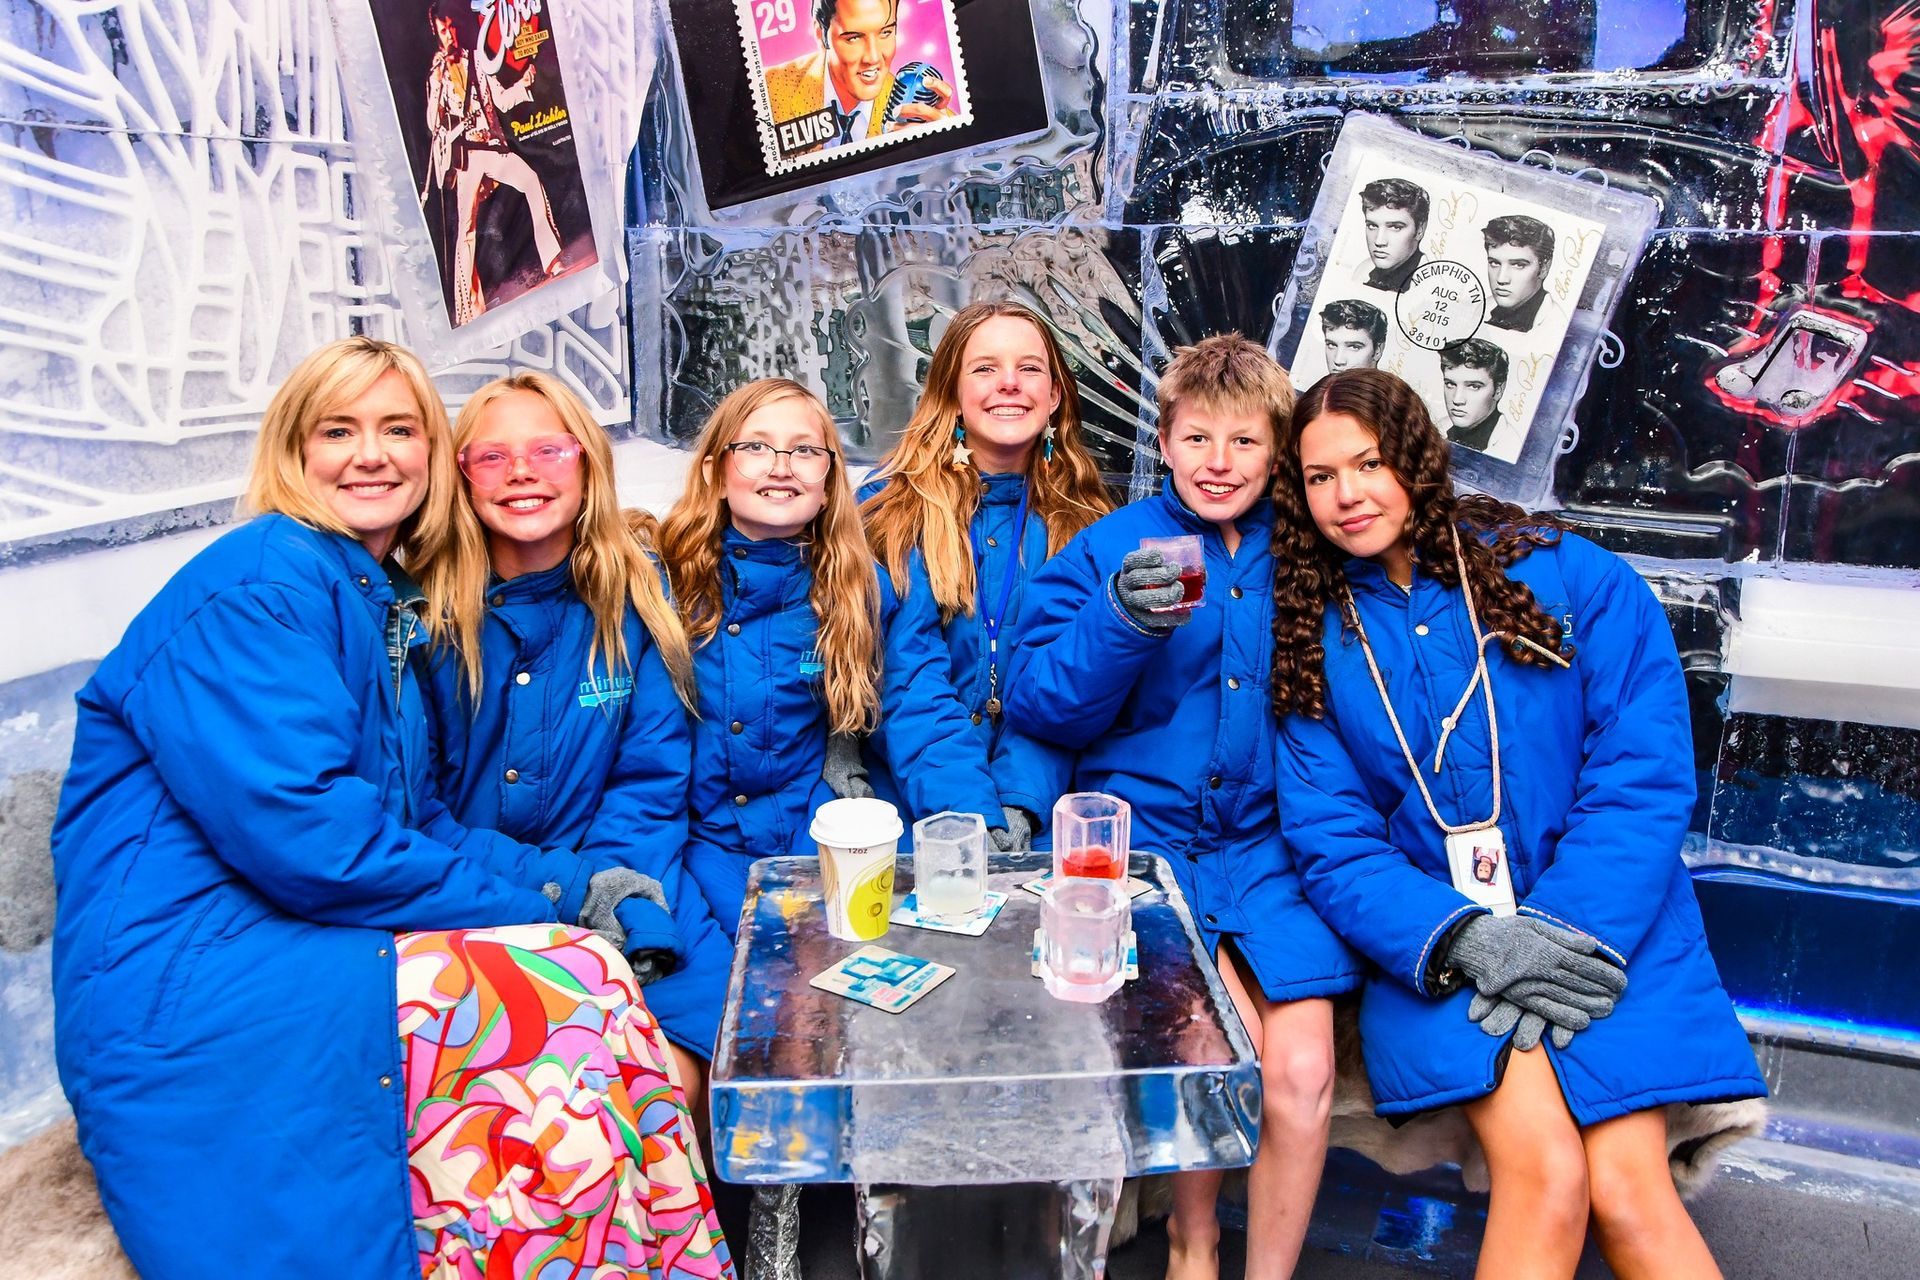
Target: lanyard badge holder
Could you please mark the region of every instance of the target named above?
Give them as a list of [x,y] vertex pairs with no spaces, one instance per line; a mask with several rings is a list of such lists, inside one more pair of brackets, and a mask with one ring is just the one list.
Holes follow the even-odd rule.
[[[1443,833],[1451,883],[1456,890],[1475,903],[1490,908],[1495,916],[1510,916],[1517,912],[1505,837],[1498,825],[1502,804],[1501,750],[1491,675],[1485,659],[1485,645],[1502,633],[1482,633],[1456,530],[1453,542],[1463,596],[1476,645],[1475,671],[1451,715],[1444,718],[1432,766],[1436,775],[1441,767],[1446,743],[1477,687],[1481,689],[1488,721],[1493,802],[1491,815],[1482,822],[1450,824],[1441,817],[1395,713],[1358,610],[1343,585],[1340,604],[1354,626],[1383,707],[1430,816]],[[1565,667],[1566,660],[1521,637],[1521,641]]]
[[[984,710],[988,717],[997,722],[1004,708],[998,694],[997,651],[998,636],[1005,616],[1022,551],[1029,504],[1029,493],[1024,487],[1016,518],[1011,558],[1004,575],[997,603],[991,611],[987,609],[984,594],[981,601],[983,626],[987,638],[989,694]],[[975,549],[977,589],[984,593],[984,572],[985,556]]]

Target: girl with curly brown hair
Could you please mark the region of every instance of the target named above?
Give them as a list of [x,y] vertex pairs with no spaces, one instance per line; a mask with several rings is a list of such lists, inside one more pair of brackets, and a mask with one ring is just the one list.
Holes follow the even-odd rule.
[[1275,485],[1274,708],[1282,722],[1276,756],[1282,825],[1310,899],[1330,924],[1377,965],[1365,986],[1359,1020],[1378,1113],[1389,1118],[1460,1103],[1487,1156],[1493,1191],[1479,1276],[1573,1276],[1588,1225],[1616,1276],[1711,1277],[1719,1274],[1668,1173],[1664,1105],[1760,1096],[1766,1090],[1708,951],[1680,846],[1695,799],[1686,688],[1660,602],[1626,562],[1544,518],[1484,497],[1453,494],[1446,445],[1415,392],[1393,374],[1358,369],[1325,377],[1301,399],[1280,453]]

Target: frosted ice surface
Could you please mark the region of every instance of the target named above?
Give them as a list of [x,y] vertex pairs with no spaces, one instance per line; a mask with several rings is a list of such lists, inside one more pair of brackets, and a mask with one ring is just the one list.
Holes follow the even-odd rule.
[[[1082,1180],[1246,1163],[1257,1138],[1260,1089],[1257,1062],[1214,974],[1195,963],[1198,942],[1187,907],[1163,861],[1135,857],[1135,870],[1162,885],[1132,904],[1142,975],[1100,1006],[1056,1001],[1030,973],[1029,952],[1040,900],[1017,887],[1051,865],[1044,855],[994,856],[990,880],[1010,901],[986,935],[976,939],[894,926],[876,945],[953,965],[957,974],[900,1015],[886,1013],[810,987],[807,981],[858,947],[826,934],[817,859],[783,858],[758,861],[751,873],[736,978],[711,1078],[720,1176],[737,1181],[846,1181],[949,1185]],[[911,889],[910,855],[902,853],[895,891]]]

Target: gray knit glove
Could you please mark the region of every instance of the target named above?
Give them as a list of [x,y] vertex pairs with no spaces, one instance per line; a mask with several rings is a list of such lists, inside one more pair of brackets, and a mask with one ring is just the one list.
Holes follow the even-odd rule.
[[1550,979],[1571,990],[1602,993],[1616,997],[1626,988],[1625,972],[1597,954],[1598,943],[1590,936],[1522,916],[1499,917],[1480,914],[1466,923],[1454,936],[1447,957],[1446,965],[1466,975],[1483,995],[1499,995],[1523,979]]
[[1003,807],[1003,825],[989,829],[987,834],[996,852],[1022,852],[1032,850],[1033,821],[1027,811],[1016,806]]
[[[627,958],[639,985],[644,986],[675,971],[679,961],[672,947],[674,932],[669,905],[659,881],[628,867],[612,867],[592,874],[579,919],[580,926],[596,932]],[[626,924],[619,918],[624,905],[636,898],[659,908],[658,916],[640,906],[634,927],[652,931],[645,939],[632,937]]]
[[822,774],[835,796],[841,798],[871,798],[876,794],[870,783],[858,736],[853,734],[834,734],[829,736]]
[[[1482,914],[1460,928],[1449,947],[1446,964],[1471,978],[1478,992],[1468,1014],[1488,1035],[1501,1036],[1520,1025],[1522,1014],[1533,1014],[1554,1028],[1553,1043],[1564,1049],[1574,1032],[1586,1029],[1594,1019],[1609,1015],[1628,981],[1625,972],[1597,954],[1598,943],[1590,936],[1522,916],[1500,917]],[[1538,1043],[1538,1031],[1529,1025],[1533,1043]]]
[[1185,592],[1178,580],[1178,568],[1167,561],[1160,551],[1152,549],[1136,549],[1126,555],[1113,581],[1115,598],[1133,622],[1143,630],[1164,633],[1189,622],[1191,610],[1152,612],[1179,603]]
[[[1497,1038],[1512,1031],[1512,1048],[1524,1052],[1536,1048],[1550,1024],[1541,1015],[1528,1011],[1502,997],[1490,997],[1476,994],[1470,1004],[1469,1018],[1488,1034]],[[1564,1050],[1570,1044],[1574,1034],[1573,1029],[1554,1024],[1550,1035],[1555,1047]]]

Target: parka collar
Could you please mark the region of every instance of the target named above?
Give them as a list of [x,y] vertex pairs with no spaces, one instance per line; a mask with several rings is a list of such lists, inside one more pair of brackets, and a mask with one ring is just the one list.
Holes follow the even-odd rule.
[[[1218,527],[1191,510],[1179,495],[1171,478],[1165,479],[1159,497],[1183,529],[1206,536],[1220,537]],[[1270,496],[1264,495],[1234,522],[1243,539],[1251,535],[1271,532],[1274,518]]]

